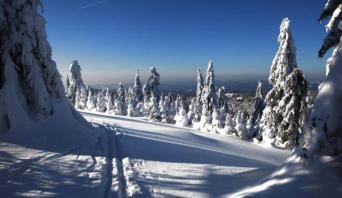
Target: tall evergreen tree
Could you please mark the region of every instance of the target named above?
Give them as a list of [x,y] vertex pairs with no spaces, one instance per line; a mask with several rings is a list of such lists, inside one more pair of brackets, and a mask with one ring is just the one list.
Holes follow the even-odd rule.
[[[327,37],[326,37],[325,42],[329,41],[333,36],[338,41],[338,44],[334,43],[334,45],[325,45],[326,51],[334,46],[335,46],[332,56],[327,60],[327,67],[326,78],[320,85],[318,94],[316,98],[308,124],[308,129],[304,137],[304,147],[309,150],[311,154],[328,155],[339,155],[342,151],[342,104],[342,91],[341,87],[342,83],[342,43],[340,40],[340,33],[342,30],[341,7],[342,1],[334,0],[327,1],[327,3],[321,15],[320,20],[333,16],[330,21],[331,27]],[[339,34],[335,35],[334,31],[339,32]]]
[[109,113],[113,112],[113,105],[114,107],[113,100],[114,102],[113,97],[113,96],[111,92],[110,93],[109,89],[107,89],[106,96],[106,112]]
[[192,109],[191,113],[193,113],[192,120],[192,124],[196,123],[194,122],[199,122],[201,117],[202,107],[202,102],[201,98],[203,89],[203,79],[202,74],[200,69],[198,69],[197,72],[197,83],[196,90],[195,103],[192,103]]
[[101,112],[105,112],[106,108],[106,104],[104,95],[103,94],[102,90],[100,90],[97,95],[96,111]]
[[263,112],[261,122],[262,141],[279,147],[292,148],[298,144],[298,138],[304,126],[305,113],[306,104],[305,99],[307,91],[307,83],[303,74],[298,68],[296,60],[296,54],[295,47],[290,28],[290,20],[286,17],[282,22],[280,28],[280,33],[278,39],[280,45],[272,64],[269,78],[269,82],[273,87],[268,93],[265,99],[266,107]]
[[221,122],[221,116],[220,111],[216,108],[213,109],[212,118],[212,131],[214,132],[218,132],[218,130],[221,126],[222,125]]
[[154,92],[152,92],[151,95],[149,105],[149,119],[156,121],[160,121],[161,120],[160,117],[160,112],[157,100],[157,98],[154,94]]
[[69,73],[68,71],[66,86],[67,84],[66,91],[67,95],[69,98],[70,102],[74,105],[75,105],[75,101],[76,93],[77,89],[81,90],[82,89],[80,88],[85,86],[81,75],[81,68],[77,60],[74,60],[71,64],[69,68]]
[[180,103],[179,108],[174,119],[176,123],[174,123],[178,126],[182,126],[183,127],[188,125],[187,113],[186,112],[183,100],[181,100]]
[[187,116],[189,124],[192,124],[195,120],[194,121],[196,106],[196,98],[192,98],[191,101],[190,105],[189,106],[189,110],[187,114]]
[[319,18],[319,21],[322,22],[329,17],[331,17],[329,22],[326,26],[326,30],[328,31],[328,35],[325,38],[321,48],[319,51],[319,57],[323,57],[326,52],[330,49],[338,45],[340,41],[340,37],[342,36],[342,30],[338,27],[340,22],[342,18],[342,1],[340,0],[328,0]]
[[89,90],[88,94],[87,103],[87,109],[89,110],[93,110],[95,107],[96,109],[96,105],[92,91],[93,90]]
[[73,117],[74,115],[65,96],[65,91],[56,64],[52,59],[52,51],[47,39],[45,27],[45,21],[42,15],[37,12],[37,8],[40,4],[40,1],[25,0],[17,1],[2,0],[0,3],[0,98],[0,132],[15,128],[19,128],[28,123],[32,122],[37,117],[41,118],[55,115],[57,106],[65,109],[58,111],[63,113],[65,117]]
[[227,134],[234,134],[236,132],[235,129],[235,125],[231,114],[229,113],[227,113],[225,121],[225,125],[224,129]]
[[227,101],[225,94],[225,87],[223,86],[219,88],[218,87],[217,94],[217,104],[218,108],[222,108],[226,103],[226,99]]
[[142,84],[141,81],[139,71],[137,70],[135,78],[135,80],[134,84],[132,88],[132,98],[133,102],[137,104],[138,103],[143,101],[143,100]]
[[210,111],[211,109],[210,104],[212,101],[214,105],[216,104],[217,100],[216,98],[215,83],[214,66],[212,60],[209,60],[206,76],[204,83],[201,97],[202,103],[202,105],[208,105],[209,109]]
[[155,67],[151,67],[150,70],[150,75],[148,79],[148,82],[143,86],[147,86],[148,87],[144,87],[145,93],[143,94],[147,97],[151,97],[151,96],[153,92],[154,97],[158,98],[157,99],[158,102],[160,98],[159,88],[160,84],[160,76]]
[[77,91],[79,93],[75,94],[79,96],[75,97],[79,99],[78,100],[76,103],[77,104],[76,106],[77,108],[82,110],[86,108],[87,102],[87,92],[85,87],[83,86],[77,89]]
[[196,101],[197,105],[199,105],[200,107],[201,103],[201,98],[203,87],[203,79],[202,74],[200,69],[198,69],[197,72],[197,79],[196,94]]
[[249,131],[249,138],[250,138],[254,137],[257,133],[259,129],[259,122],[262,116],[262,115],[264,108],[264,94],[261,81],[259,81],[258,84],[256,91],[256,93],[254,99],[254,103],[251,116],[250,117],[248,121],[248,127],[247,127]]
[[126,95],[125,89],[123,84],[122,84],[120,81],[119,86],[117,90],[118,99],[117,97],[118,101],[119,100],[123,103],[125,103]]

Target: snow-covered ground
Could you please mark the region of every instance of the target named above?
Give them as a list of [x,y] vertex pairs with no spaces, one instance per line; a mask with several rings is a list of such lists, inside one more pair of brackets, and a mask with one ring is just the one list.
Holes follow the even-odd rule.
[[[69,126],[65,120],[51,126],[50,120],[37,124],[36,130],[29,129],[16,134],[6,133],[0,135],[0,187],[1,197],[137,197],[215,197],[228,195],[255,183],[272,173],[290,155],[289,151],[263,147],[231,136],[200,132],[185,128],[142,120],[141,118],[131,118],[94,113],[81,112],[83,116],[95,126]],[[70,134],[70,130],[75,132]]]
[[127,195],[147,197],[214,197],[223,196],[255,183],[273,172],[290,155],[289,151],[267,148],[230,136],[199,132],[191,129],[165,124],[142,120],[141,118],[131,118],[95,113],[89,113],[83,112],[83,114],[88,121],[95,123],[104,123],[116,127],[117,133],[118,148],[124,162],[123,165],[126,175],[126,191]]

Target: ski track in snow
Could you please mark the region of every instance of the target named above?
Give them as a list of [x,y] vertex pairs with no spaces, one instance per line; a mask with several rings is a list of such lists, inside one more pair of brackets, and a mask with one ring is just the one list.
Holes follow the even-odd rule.
[[[176,127],[170,125],[145,121],[138,118],[130,118],[110,116],[88,112],[81,112],[89,122],[100,123],[106,127],[108,136],[113,142],[109,144],[114,144],[114,151],[115,161],[112,165],[117,172],[119,189],[118,190],[118,197],[215,197],[226,196],[230,193],[252,184],[267,176],[289,155],[290,152],[276,149],[268,149],[231,137],[212,134],[213,137],[207,138],[211,134],[197,132],[188,128]],[[216,141],[216,137],[219,141],[223,138],[227,138],[229,149],[226,148],[225,142]],[[181,154],[175,157],[173,152]],[[160,142],[156,145],[154,141]],[[169,144],[174,146],[169,148]],[[171,158],[165,157],[169,155]],[[228,158],[223,156],[228,155]]]
[[[117,197],[121,198],[130,197],[134,196],[136,193],[140,193],[140,189],[134,180],[134,173],[132,168],[128,157],[122,158],[120,138],[123,134],[122,128],[118,125],[114,123],[110,124],[106,123],[99,123],[100,128],[105,131],[105,143],[107,148],[106,155],[106,167],[103,173],[103,179],[102,184],[104,192],[102,197]],[[117,196],[114,196],[113,192],[117,192]]]
[[[247,186],[255,183],[274,171],[276,167],[284,161],[290,152],[271,148],[267,149],[249,142],[246,142],[234,137],[196,131],[188,128],[178,127],[166,124],[145,121],[140,118],[133,118],[103,115],[94,113],[81,113],[96,128],[91,128],[90,136],[78,141],[62,144],[67,146],[53,150],[49,146],[37,147],[27,144],[17,144],[10,141],[0,142],[0,190],[7,193],[0,197],[116,197],[120,198],[133,197],[215,197],[225,196]],[[40,142],[45,145],[44,137]],[[61,144],[57,141],[57,147]],[[60,139],[66,141],[65,137]]]

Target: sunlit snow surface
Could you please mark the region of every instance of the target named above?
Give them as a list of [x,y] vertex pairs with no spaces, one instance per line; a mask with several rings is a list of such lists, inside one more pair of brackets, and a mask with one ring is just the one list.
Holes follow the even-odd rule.
[[75,126],[65,121],[53,122],[57,124],[51,125],[49,120],[25,131],[0,134],[0,187],[1,197],[213,197],[226,196],[254,184],[271,174],[289,156],[291,152],[270,148],[266,148],[231,136],[197,131],[187,128],[177,127],[170,125],[146,121],[141,118],[131,118],[90,113],[83,113],[84,117],[96,127]]
[[191,129],[153,122],[143,120],[142,118],[128,118],[103,114],[83,113],[88,121],[98,123],[106,123],[110,125],[116,125],[118,129],[119,148],[124,160],[129,160],[130,181],[126,183],[127,191],[127,195],[142,197],[211,197],[224,196],[250,185],[254,184],[270,174],[290,155],[290,151],[285,151],[272,148],[265,148],[255,144],[241,140],[231,136],[196,131]]

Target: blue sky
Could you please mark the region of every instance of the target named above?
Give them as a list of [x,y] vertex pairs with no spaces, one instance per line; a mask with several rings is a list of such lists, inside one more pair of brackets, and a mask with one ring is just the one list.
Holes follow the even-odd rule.
[[209,58],[213,59],[217,76],[220,80],[256,78],[268,74],[270,65],[278,47],[277,38],[281,20],[285,17],[289,17],[292,22],[292,29],[297,49],[297,59],[299,65],[309,77],[320,74],[324,74],[324,66],[326,58],[322,59],[317,58],[317,52],[325,35],[324,26],[318,23],[317,19],[324,5],[324,0],[221,0],[73,0],[42,0],[44,7],[43,14],[47,21],[47,28],[48,38],[53,49],[53,57],[57,64],[60,72],[64,77],[72,60],[77,59],[82,66],[85,83],[94,84],[104,84],[133,81],[136,68],[145,76],[150,66],[156,66],[164,81],[179,81],[195,78],[196,70],[199,66],[204,72]]

